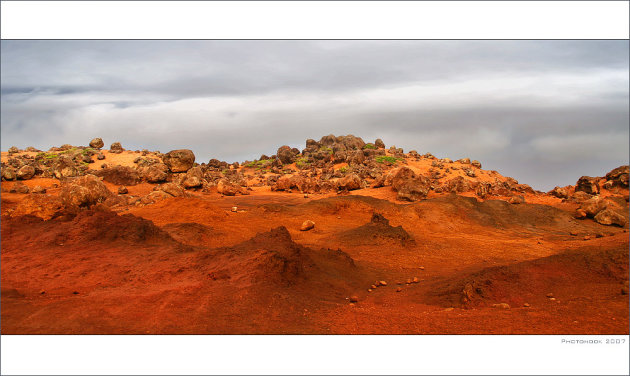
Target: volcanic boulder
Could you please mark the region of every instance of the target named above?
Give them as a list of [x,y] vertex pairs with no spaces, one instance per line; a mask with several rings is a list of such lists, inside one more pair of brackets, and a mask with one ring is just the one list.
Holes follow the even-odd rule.
[[35,169],[33,166],[29,165],[24,165],[17,171],[17,175],[18,179],[25,180],[31,179],[35,174]]
[[616,168],[606,174],[605,178],[606,178],[607,182],[611,182],[611,186],[629,187],[629,169],[630,169],[628,165],[624,165]]
[[226,196],[234,196],[239,193],[244,195],[248,194],[247,190],[237,184],[232,182],[224,178],[219,180],[217,184],[217,192]]
[[104,143],[102,139],[100,138],[95,138],[90,141],[89,146],[96,149],[101,149],[104,145]]
[[412,170],[407,167],[402,167],[393,176],[391,185],[393,190],[398,193],[397,199],[407,201],[416,201],[425,198],[429,192],[431,187],[430,179],[424,176],[417,176]]
[[203,183],[203,173],[200,167],[194,167],[187,171],[184,180],[183,178],[182,185],[186,188],[195,188],[201,186]]
[[166,180],[168,176],[167,171],[168,173],[168,166],[162,163],[157,163],[150,166],[146,167],[141,170],[142,177],[149,183],[157,183],[162,182]]
[[74,177],[78,175],[78,171],[76,166],[74,162],[70,157],[65,155],[61,155],[54,162],[52,167],[54,176],[59,179],[71,177]]
[[7,180],[15,180],[17,177],[16,169],[11,166],[3,166],[2,169],[2,179]]
[[123,152],[124,150],[120,142],[115,142],[111,144],[110,149],[110,153],[119,154]]
[[63,205],[69,208],[84,207],[89,207],[103,202],[112,196],[112,192],[110,192],[102,181],[97,176],[90,174],[79,177],[62,187],[60,195]]
[[171,182],[172,183],[167,183],[160,186],[159,187],[160,190],[174,197],[184,196],[184,191],[180,186],[176,184]]
[[290,147],[286,145],[279,147],[276,154],[278,159],[284,164],[290,164],[294,162],[295,160],[298,153],[294,152],[298,149],[293,149]]
[[618,212],[614,210],[607,208],[597,213],[594,217],[594,220],[599,223],[603,225],[616,225],[622,227],[624,227],[627,221],[625,217]]
[[164,164],[168,167],[171,172],[185,172],[192,168],[194,164],[195,160],[195,155],[191,150],[187,149],[177,149],[169,152],[162,157]]
[[360,189],[362,184],[361,178],[356,174],[350,174],[338,180],[337,181],[337,188],[340,190],[347,190],[347,191]]
[[594,195],[599,194],[600,191],[598,183],[600,178],[595,177],[583,176],[579,178],[576,184],[575,191],[576,192],[580,191],[589,194]]
[[569,197],[569,192],[568,188],[564,187],[560,187],[556,186],[553,190],[549,191],[549,194],[558,198],[565,199]]

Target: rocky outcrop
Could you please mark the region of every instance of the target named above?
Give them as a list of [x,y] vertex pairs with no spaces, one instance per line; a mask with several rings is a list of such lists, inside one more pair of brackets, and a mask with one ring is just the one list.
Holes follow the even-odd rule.
[[581,176],[576,184],[575,192],[584,192],[588,194],[595,195],[600,193],[599,182],[600,178],[587,176]]

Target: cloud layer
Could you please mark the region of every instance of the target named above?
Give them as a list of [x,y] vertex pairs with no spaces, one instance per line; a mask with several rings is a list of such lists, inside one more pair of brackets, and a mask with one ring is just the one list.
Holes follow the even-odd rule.
[[200,162],[213,158],[234,161],[257,158],[261,154],[272,154],[283,144],[303,148],[306,137],[318,139],[325,134],[356,134],[367,141],[380,137],[388,144],[451,158],[469,157],[480,160],[487,169],[495,169],[541,190],[574,183],[580,175],[600,175],[628,161],[629,113],[628,41],[2,41],[2,143],[2,151],[13,145],[20,147],[33,146],[44,149],[65,143],[84,145],[93,137],[103,137],[107,144],[119,140],[125,147],[166,151],[183,147],[192,148]]

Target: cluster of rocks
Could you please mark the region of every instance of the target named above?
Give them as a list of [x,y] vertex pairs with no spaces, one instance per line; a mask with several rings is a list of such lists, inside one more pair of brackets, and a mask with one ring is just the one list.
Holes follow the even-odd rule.
[[[628,179],[630,170],[628,164],[615,168],[603,177],[596,177],[584,176],[580,177],[574,186],[556,187],[548,192],[552,196],[563,199],[563,202],[569,202],[576,203],[580,205],[574,216],[579,219],[590,218],[603,225],[614,225],[624,227],[628,222]],[[604,189],[607,193],[606,197],[603,197]]]

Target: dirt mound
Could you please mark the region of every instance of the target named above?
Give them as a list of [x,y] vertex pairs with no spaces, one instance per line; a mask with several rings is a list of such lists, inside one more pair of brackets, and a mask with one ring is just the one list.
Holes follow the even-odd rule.
[[487,268],[471,274],[451,279],[434,286],[428,300],[432,303],[448,307],[455,306],[469,307],[490,306],[496,303],[507,303],[513,306],[521,306],[525,303],[542,303],[553,297],[564,300],[590,300],[619,294],[624,281],[628,281],[628,250],[620,248],[603,250],[591,248],[571,251],[533,260],[505,266]]
[[[350,256],[340,250],[332,250],[328,249],[314,250],[303,246],[293,241],[289,232],[283,225],[269,231],[259,233],[249,240],[230,247],[223,247],[213,250],[202,258],[216,266],[218,276],[229,273],[229,279],[236,284],[263,285],[266,289],[272,286],[287,287],[299,285],[308,294],[322,295],[320,293],[337,295],[346,290],[348,286],[359,286],[356,279],[363,280],[361,273]],[[313,285],[319,286],[314,289]]]
[[375,212],[372,216],[370,222],[357,228],[343,232],[337,237],[345,243],[354,244],[372,244],[383,240],[396,242],[403,246],[415,244],[413,237],[401,226],[391,226],[388,219],[387,219],[381,214]]
[[13,217],[3,221],[2,232],[4,242],[29,242],[36,241],[43,245],[61,245],[84,244],[87,248],[92,243],[104,243],[110,245],[114,243],[122,243],[129,244],[140,243],[144,245],[157,245],[167,248],[176,248],[182,251],[186,248],[177,242],[166,232],[156,226],[151,221],[129,214],[119,215],[114,212],[105,210],[85,210],[79,212],[76,216],[70,215],[58,217],[47,221],[31,215]]
[[508,229],[519,228],[519,231],[538,232],[542,228],[553,228],[556,233],[566,233],[576,230],[584,232],[594,232],[601,231],[603,227],[591,221],[584,221],[576,220],[571,212],[565,211],[549,205],[533,204],[524,203],[519,205],[513,205],[503,200],[493,200],[479,201],[475,198],[452,194],[422,201],[415,204],[414,209],[419,218],[434,218],[440,213],[443,220],[451,222],[459,222],[468,224],[475,223],[482,226],[497,229]]

